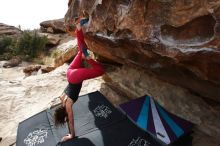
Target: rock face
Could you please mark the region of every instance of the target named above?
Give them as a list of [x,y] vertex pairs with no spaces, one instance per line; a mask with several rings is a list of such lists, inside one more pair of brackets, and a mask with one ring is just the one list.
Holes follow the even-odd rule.
[[41,68],[42,73],[48,73],[54,70],[55,68],[56,67],[46,66]]
[[5,25],[7,24],[0,23],[0,37],[5,36],[3,35],[14,37],[18,36],[23,32],[21,30],[13,26]]
[[161,79],[171,83],[188,89],[196,94],[220,102],[220,82],[219,69],[220,61],[219,38],[220,34],[219,32],[220,24],[219,26],[220,1],[205,2],[201,0],[186,1],[184,0],[172,0],[167,2],[159,1],[145,1],[137,0],[133,1],[123,0],[119,0],[114,2],[110,1],[75,1],[73,0],[65,17],[73,17],[80,14],[80,10],[88,10],[91,16],[91,21],[89,25],[88,34],[86,38],[88,45],[92,51],[96,52],[107,58],[111,59],[123,64],[128,62],[142,67],[155,74]]
[[41,29],[42,32],[53,33],[64,33],[65,31],[64,23],[64,19],[57,19],[55,20],[51,20],[45,21],[40,23]]
[[57,34],[45,33],[39,33],[40,36],[46,36],[47,38],[47,45],[54,46],[58,45],[62,38],[61,35]]
[[4,68],[9,68],[17,66],[22,62],[21,58],[17,57],[15,57],[5,63],[3,65]]
[[77,48],[76,50],[77,44],[76,39],[72,39],[74,40],[71,40],[58,46],[57,47],[54,51],[54,56],[53,54],[54,59],[53,64],[52,66],[57,67],[62,65],[66,62],[70,61],[76,54],[77,52]]
[[[219,117],[215,123],[216,115],[220,115],[218,111],[220,104],[220,46],[220,0],[207,1],[201,0],[171,0],[167,1],[157,0],[153,1],[147,0],[118,0],[114,1],[100,0],[92,0],[88,1],[84,0],[69,0],[69,8],[66,14],[65,18],[73,18],[83,10],[87,10],[90,15],[90,20],[85,38],[89,49],[105,58],[112,60],[124,66],[128,66],[127,71],[133,72],[133,76],[128,77],[126,73],[121,74],[116,78],[109,76],[105,82],[117,80],[118,85],[125,88],[125,85],[134,85],[126,88],[123,93],[127,92],[136,97],[142,94],[147,93],[158,98],[158,100],[162,103],[171,111],[181,116],[186,117],[197,124],[202,131],[211,136],[216,137],[220,136],[219,121]],[[150,85],[145,78],[149,79],[153,78],[164,83],[164,85],[151,83]],[[140,70],[152,76],[149,77],[145,76],[141,77],[139,74]],[[168,93],[162,92],[160,88],[164,88],[169,85]],[[139,88],[135,83],[144,85]],[[111,88],[118,87],[114,84],[111,84]],[[182,89],[181,94],[177,87]],[[150,87],[155,86],[154,90]],[[145,83],[149,86],[144,86]],[[132,68],[135,70],[128,70]]]
[[38,72],[38,70],[42,67],[39,65],[30,65],[32,66],[28,66],[23,69],[23,72],[28,76],[29,76],[34,72]]
[[26,76],[30,76],[31,75],[35,72],[36,73],[37,71],[38,73],[40,69],[41,73],[48,73],[54,70],[55,68],[56,67],[47,66],[35,65],[31,65],[26,67],[23,69],[23,73],[24,72]]

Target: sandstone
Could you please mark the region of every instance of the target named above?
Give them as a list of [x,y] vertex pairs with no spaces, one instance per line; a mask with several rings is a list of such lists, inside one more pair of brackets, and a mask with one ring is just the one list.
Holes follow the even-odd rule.
[[166,2],[158,1],[151,1],[147,2],[139,0],[135,1],[119,1],[115,2],[107,1],[100,3],[97,1],[81,1],[81,3],[72,0],[68,11],[65,18],[72,18],[77,15],[83,10],[87,10],[90,14],[92,20],[87,30],[86,40],[90,49],[98,54],[121,64],[128,63],[143,67],[150,72],[154,73],[160,79],[185,88],[196,94],[220,102],[220,85],[219,68],[220,62],[219,58],[220,53],[219,48],[219,20],[220,2],[216,0],[212,2],[205,2],[201,0],[197,1],[195,0],[187,2],[174,0]]
[[49,66],[45,66],[41,68],[42,73],[48,73],[54,70],[56,68],[54,67]]
[[23,70],[23,71],[26,75],[30,75],[34,72],[38,72],[38,70],[42,67],[39,65],[30,65],[32,66],[25,67]]
[[41,36],[46,36],[48,41],[47,40],[47,45],[55,46],[58,45],[62,38],[62,36],[58,34],[43,33],[37,33]]
[[0,24],[0,37],[4,36],[8,36],[15,37],[19,36],[22,32],[20,29],[13,26],[8,25],[1,23]]
[[48,27],[46,32],[50,33],[54,33],[54,31],[52,27]]
[[46,21],[40,23],[41,29],[42,32],[53,33],[63,33],[67,32],[65,30],[64,23],[64,19],[58,19],[54,20],[50,20]]
[[129,100],[130,99],[126,97],[129,97],[125,94],[126,93],[119,90],[120,87],[116,85],[117,86],[114,86],[108,83],[103,83],[101,86],[100,92],[112,103],[116,106],[118,106],[118,105],[123,103]]
[[5,63],[3,65],[4,68],[16,67],[17,66],[22,62],[21,58],[17,57],[15,57]]
[[54,51],[53,49],[54,53],[54,62],[52,66],[57,67],[62,65],[66,62],[70,61],[75,56],[77,52],[77,44],[76,39],[72,40],[71,40],[58,46],[57,47]]

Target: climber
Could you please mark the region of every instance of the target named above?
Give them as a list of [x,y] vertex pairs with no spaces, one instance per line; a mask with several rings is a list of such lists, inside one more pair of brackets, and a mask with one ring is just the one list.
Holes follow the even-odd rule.
[[[101,75],[105,72],[104,71],[101,65],[92,59],[87,51],[87,46],[84,40],[84,38],[82,28],[89,20],[88,18],[88,14],[85,12],[83,12],[83,17],[80,18],[76,18],[74,22],[70,20],[66,26],[67,33],[68,32],[71,36],[75,36],[73,31],[76,25],[75,35],[77,37],[78,53],[70,65],[67,72],[67,79],[69,83],[60,97],[61,102],[62,106],[58,108],[55,112],[54,116],[56,126],[61,125],[65,123],[65,121],[68,121],[68,125],[70,133],[62,138],[62,142],[75,137],[74,127],[73,114],[72,107],[78,98],[78,96],[82,86],[82,82],[87,79],[93,78]],[[92,68],[83,68],[82,65],[82,59],[83,57],[86,61],[91,67]],[[71,25],[69,24],[72,23]]]
[[[81,17],[75,17],[74,20],[68,20],[68,22],[64,22],[68,24],[65,24],[66,28],[66,30],[70,36],[76,36],[77,40],[78,49],[82,51],[85,57],[89,56],[89,54],[87,50],[88,47],[87,46],[84,40],[83,30],[82,27],[86,24],[87,24],[89,20],[89,16],[87,12],[85,11],[83,11]],[[75,28],[75,33],[74,31]]]
[[63,137],[61,141],[65,141],[67,140],[75,137],[74,127],[73,112],[72,108],[73,104],[77,101],[82,85],[83,80],[94,78],[100,76],[104,73],[104,71],[101,65],[97,62],[92,59],[88,56],[84,58],[86,61],[91,67],[89,68],[83,68],[82,65],[82,54],[83,54],[81,50],[79,50],[76,56],[70,65],[67,71],[67,79],[69,83],[60,97],[61,103],[62,106],[57,109],[56,110],[54,115],[55,121],[55,125],[61,125],[65,123],[67,120],[70,133],[70,134],[67,135]]

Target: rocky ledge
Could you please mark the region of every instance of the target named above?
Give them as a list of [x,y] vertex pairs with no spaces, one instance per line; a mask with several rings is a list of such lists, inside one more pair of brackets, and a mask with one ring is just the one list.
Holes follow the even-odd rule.
[[40,23],[41,28],[40,28],[42,32],[53,33],[65,33],[64,20],[65,19],[57,19],[55,20],[51,20],[45,21]]
[[22,32],[20,29],[13,26],[8,25],[1,23],[0,24],[0,37],[3,36],[8,36],[15,37],[19,36]]

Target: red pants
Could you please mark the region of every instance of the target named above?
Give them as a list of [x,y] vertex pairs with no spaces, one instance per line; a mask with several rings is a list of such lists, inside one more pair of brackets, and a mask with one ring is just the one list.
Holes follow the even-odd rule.
[[91,68],[82,68],[82,53],[80,50],[74,59],[69,66],[67,73],[67,78],[68,82],[73,84],[75,83],[79,83],[83,81],[84,80],[94,78],[100,76],[104,73],[104,70],[102,66],[97,62],[92,59],[86,61],[91,65]]

